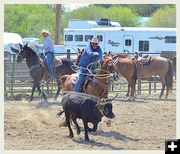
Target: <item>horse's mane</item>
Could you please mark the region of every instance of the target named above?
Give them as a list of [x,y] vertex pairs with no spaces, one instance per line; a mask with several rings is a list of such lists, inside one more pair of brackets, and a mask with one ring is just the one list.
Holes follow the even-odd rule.
[[28,46],[26,46],[26,50],[32,51],[30,52],[34,55],[38,55],[37,54],[33,49]]
[[114,53],[112,54],[114,58],[115,57],[126,58],[131,57],[131,55],[120,53]]

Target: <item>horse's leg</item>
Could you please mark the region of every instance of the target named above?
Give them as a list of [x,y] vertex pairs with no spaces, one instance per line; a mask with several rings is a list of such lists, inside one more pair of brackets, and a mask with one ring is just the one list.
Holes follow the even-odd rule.
[[159,99],[161,99],[164,92],[165,86],[165,79],[162,77],[160,77],[160,80],[162,84],[162,89],[160,94]]
[[37,89],[40,95],[41,93],[44,100],[45,101],[47,101],[47,97],[46,93],[41,90],[40,86],[40,82],[37,82]]
[[135,85],[133,80],[131,79],[127,79],[128,83],[128,90],[131,89],[130,93],[129,100],[134,100],[135,89]]
[[131,95],[131,100],[133,100],[134,102],[135,98],[135,83],[133,82],[131,86],[131,93],[130,97]]
[[28,101],[31,102],[33,99],[34,92],[37,86],[36,82],[34,81],[33,83],[32,92],[30,97]]
[[61,88],[60,86],[62,85],[59,83],[58,84],[58,89],[55,95],[54,99],[56,100],[59,95]]
[[167,98],[169,94],[169,87],[166,86],[167,90],[166,88],[166,94],[165,98],[167,99]]
[[128,82],[128,90],[126,96],[127,97],[129,97],[130,89],[130,84]]

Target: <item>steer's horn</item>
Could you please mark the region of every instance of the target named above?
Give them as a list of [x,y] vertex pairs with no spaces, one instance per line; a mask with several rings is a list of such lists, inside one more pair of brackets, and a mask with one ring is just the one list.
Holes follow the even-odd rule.
[[99,105],[100,103],[102,105],[108,103],[108,101],[112,101],[119,95],[117,94],[112,98],[106,98],[108,99],[103,98],[99,99],[99,97],[97,101]]
[[112,101],[119,95],[117,94],[112,98],[105,100],[107,101]]

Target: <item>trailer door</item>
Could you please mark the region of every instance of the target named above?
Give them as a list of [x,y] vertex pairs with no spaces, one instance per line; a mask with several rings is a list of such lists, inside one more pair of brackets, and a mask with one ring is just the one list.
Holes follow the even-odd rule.
[[130,53],[134,53],[134,41],[133,36],[129,35],[124,35],[123,40],[123,47],[124,51],[128,53],[129,52]]

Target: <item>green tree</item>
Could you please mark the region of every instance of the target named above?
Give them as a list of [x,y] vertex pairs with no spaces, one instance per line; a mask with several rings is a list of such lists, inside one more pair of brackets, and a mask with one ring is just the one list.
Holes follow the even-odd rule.
[[163,7],[153,14],[151,20],[145,24],[147,25],[145,26],[152,27],[176,27],[176,8],[175,6],[171,7],[173,6],[165,6],[167,7]]
[[66,19],[73,19],[90,20],[95,20],[98,18],[109,18],[114,21],[118,21],[122,26],[138,26],[139,24],[138,19],[139,21],[139,17],[137,14],[133,13],[131,9],[125,7],[117,6],[113,6],[106,9],[107,8],[96,6],[87,6],[89,7],[85,7],[77,9],[71,12],[67,13],[66,17],[68,18]]
[[158,4],[130,4],[127,6],[133,10],[133,12],[134,12],[138,14],[143,17],[149,17],[150,16],[155,12],[161,7],[164,5]]
[[37,5],[33,4],[31,5],[27,4],[13,5],[6,4],[5,7],[4,26],[4,31],[9,32],[14,32],[18,33],[23,37],[39,37],[40,35],[41,30],[44,28],[48,29],[53,32],[54,32],[55,26],[54,28],[55,18],[55,13],[53,7],[49,5],[40,5],[42,4]]

